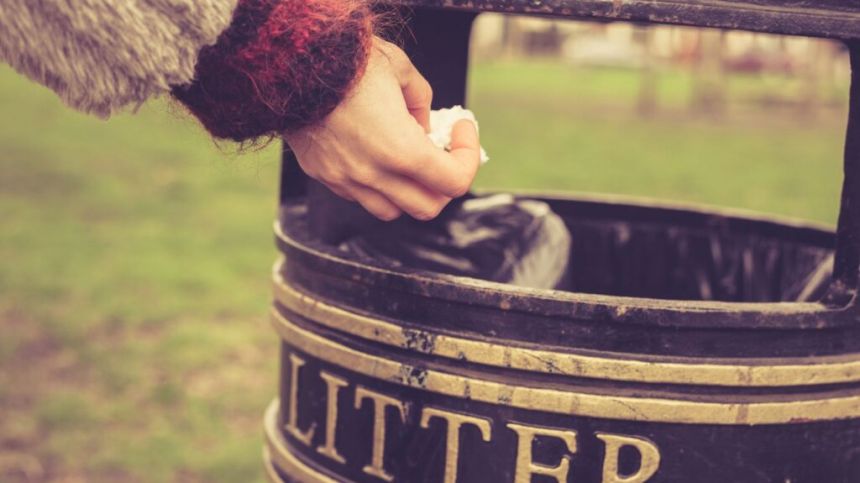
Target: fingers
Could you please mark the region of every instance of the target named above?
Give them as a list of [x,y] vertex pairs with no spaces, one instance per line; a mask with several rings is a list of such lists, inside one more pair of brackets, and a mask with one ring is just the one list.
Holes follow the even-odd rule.
[[327,187],[338,196],[346,200],[352,202],[356,202],[355,198],[351,195],[347,189],[338,186],[332,185],[327,185],[326,183],[326,187]]
[[433,96],[432,88],[429,83],[407,59],[409,65],[407,70],[404,74],[400,76],[400,82],[407,108],[409,112],[424,129],[424,131],[430,133],[430,115]]
[[345,200],[359,203],[362,207],[376,217],[384,221],[391,221],[398,218],[402,214],[402,210],[393,203],[379,190],[362,185],[346,174],[339,171],[328,171],[321,173],[316,173],[312,176],[322,183],[334,193]]
[[365,209],[373,215],[383,221],[393,221],[399,217],[403,212],[383,195],[375,190],[360,185],[354,184],[348,188],[351,197],[361,205]]
[[476,173],[479,166],[481,157],[480,153],[481,149],[479,136],[475,124],[471,121],[463,119],[457,122],[453,127],[450,154],[463,163],[474,169],[473,172]]
[[[445,197],[452,198],[461,196],[468,191],[476,175],[480,162],[480,144],[476,126],[470,121],[461,121],[454,126],[450,153],[440,150],[424,137],[406,135],[411,140],[395,154],[392,170]],[[400,84],[408,111],[423,128],[425,134],[430,131],[430,116],[433,93],[431,86],[415,67],[405,53],[394,45],[383,41],[381,45],[392,66]],[[411,213],[406,207],[401,206],[407,213]]]
[[452,133],[451,151],[447,152],[436,147],[426,138],[415,143],[418,160],[400,164],[396,167],[402,175],[408,177],[434,191],[451,198],[459,197],[467,193],[473,182],[480,164],[480,144],[477,131],[473,123],[469,121],[460,121],[455,126]]
[[436,217],[451,200],[451,198],[432,191],[412,180],[396,175],[389,175],[380,180],[378,191],[401,210],[417,220],[427,221]]
[[414,181],[398,175],[380,175],[372,185],[364,185],[354,179],[344,180],[339,184],[323,182],[330,189],[341,198],[359,203],[368,211],[378,218],[388,221],[398,218],[403,212],[418,220],[426,221],[435,218],[451,200],[451,198],[432,191]]
[[416,124],[411,134],[407,134],[397,143],[389,144],[385,155],[366,157],[369,153],[359,157],[347,151],[329,152],[319,159],[341,159],[338,163],[324,162],[299,162],[307,173],[327,186],[336,194],[345,199],[357,202],[376,217],[388,221],[398,218],[404,212],[419,220],[429,220],[435,218],[452,199],[467,193],[476,175],[480,161],[480,144],[476,128],[471,121],[460,121],[453,127],[451,149],[447,152],[433,145]]
[[432,87],[417,69],[406,54],[397,46],[389,42],[380,40],[379,45],[391,64],[395,75],[400,85],[408,111],[423,128],[426,132],[430,132],[430,116],[433,93]]
[[467,193],[475,177],[480,161],[480,143],[475,125],[467,121],[459,123],[454,127],[450,152],[437,148],[428,137],[433,91],[426,79],[421,75],[402,50],[378,38],[367,71],[353,93],[330,114],[322,125],[295,133],[284,133],[303,170],[310,176],[322,182],[343,198],[356,201],[375,216],[383,220],[393,220],[405,212],[416,219],[427,220],[434,218],[451,199]]

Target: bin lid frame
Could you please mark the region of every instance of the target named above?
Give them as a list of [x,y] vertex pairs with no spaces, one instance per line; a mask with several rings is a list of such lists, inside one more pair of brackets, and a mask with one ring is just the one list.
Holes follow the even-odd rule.
[[[413,11],[413,15],[421,15],[438,9],[474,15],[483,12],[493,12],[585,20],[612,21],[681,25],[836,39],[844,42],[850,54],[852,73],[847,131],[844,155],[844,177],[836,239],[834,269],[830,287],[820,302],[824,314],[847,316],[855,322],[860,321],[860,302],[857,297],[860,274],[860,0],[794,0],[788,7],[783,0],[381,0],[381,4]],[[282,173],[281,201],[306,194],[308,181],[286,148]],[[787,303],[769,303],[776,308]],[[811,307],[805,307],[799,312],[807,312]]]
[[860,39],[860,0],[796,0],[787,5],[785,0],[387,0],[386,3],[411,7],[457,9],[466,11],[540,15],[562,18],[593,20],[613,20],[734,29],[779,34],[840,39]]

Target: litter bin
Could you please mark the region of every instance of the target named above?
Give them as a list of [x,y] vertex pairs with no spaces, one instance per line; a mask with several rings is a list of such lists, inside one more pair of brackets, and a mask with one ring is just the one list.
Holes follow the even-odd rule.
[[752,0],[645,1],[419,0],[399,2],[412,5],[409,52],[434,86],[439,107],[463,103],[469,29],[477,11],[488,11],[679,24],[835,38],[846,41],[854,66],[841,212],[837,232],[807,224],[698,208],[603,198],[537,196],[563,218],[575,242],[569,264],[571,291],[535,290],[405,268],[393,268],[345,256],[331,241],[374,223],[302,176],[290,154],[285,152],[279,220],[275,224],[277,245],[284,256],[274,265],[272,323],[282,342],[279,396],[266,411],[264,461],[271,481],[355,482],[705,482],[860,483],[860,311],[856,301],[860,246],[860,49],[860,7],[852,2]]

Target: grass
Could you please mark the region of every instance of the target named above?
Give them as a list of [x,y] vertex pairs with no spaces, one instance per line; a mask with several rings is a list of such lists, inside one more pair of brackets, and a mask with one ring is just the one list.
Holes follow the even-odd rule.
[[[733,105],[720,120],[690,114],[686,107],[691,91],[690,77],[675,73],[664,74],[660,79],[659,97],[662,108],[650,118],[643,119],[634,108],[639,83],[635,73],[613,70],[581,71],[564,65],[541,63],[525,65],[505,63],[482,66],[473,73],[472,105],[481,121],[482,139],[493,160],[479,175],[478,185],[512,189],[517,188],[612,192],[738,207],[828,222],[837,219],[845,114],[838,110],[827,110],[811,118],[788,107],[768,109],[746,105]],[[755,78],[734,78],[728,93],[739,98],[755,91]],[[761,91],[765,80],[756,85]]]
[[[0,481],[181,481],[244,482],[260,480],[260,416],[276,388],[276,341],[265,320],[268,299],[268,271],[274,256],[270,230],[277,188],[277,147],[238,157],[214,145],[195,125],[160,101],[148,104],[139,114],[104,122],[69,111],[48,92],[0,68],[0,261]],[[826,111],[811,119],[789,109],[773,112],[745,105],[717,120],[691,116],[685,107],[691,88],[690,78],[674,73],[661,73],[661,110],[651,118],[640,118],[631,107],[638,91],[637,75],[623,71],[584,71],[547,63],[504,62],[477,66],[473,76],[472,104],[482,122],[483,141],[494,160],[480,172],[479,187],[604,191],[735,206],[832,222],[836,218],[844,113]],[[763,86],[754,79],[739,79],[736,84],[744,96]]]
[[20,476],[22,463],[37,461],[29,470],[33,480],[140,481],[253,481],[259,478],[260,412],[274,391],[276,345],[265,320],[268,291],[267,275],[273,256],[270,231],[278,167],[276,149],[241,157],[229,157],[182,116],[168,113],[163,103],[153,103],[136,116],[121,116],[107,123],[71,112],[43,90],[4,70],[0,76],[0,216],[4,233],[0,241],[0,325],[2,329],[0,388],[0,481],[6,473]]

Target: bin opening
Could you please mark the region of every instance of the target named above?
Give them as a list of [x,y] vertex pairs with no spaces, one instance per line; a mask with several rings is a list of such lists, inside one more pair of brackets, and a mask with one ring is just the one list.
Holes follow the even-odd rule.
[[[339,233],[337,239],[316,239],[342,257],[397,271],[404,268],[478,278],[489,281],[583,293],[660,299],[741,302],[814,302],[824,295],[832,276],[835,236],[832,231],[815,226],[733,214],[724,211],[617,201],[613,198],[517,198],[528,206],[548,206],[548,213],[536,215],[527,208],[502,207],[488,216],[475,216],[462,210],[464,199],[453,202],[438,219],[425,224],[404,218],[388,225],[368,220],[359,224],[357,216],[344,216],[344,206],[326,207],[326,203],[308,202],[311,225],[317,220],[351,220],[350,234],[341,227],[329,231]],[[525,264],[532,272],[525,283],[514,275]],[[451,241],[451,230],[471,229],[457,241]],[[323,209],[336,210],[339,216],[320,216]],[[314,227],[300,223],[300,231],[315,232]]]
[[568,217],[566,221],[574,240],[569,268],[570,290],[589,293],[663,299],[744,302],[798,302],[815,301],[823,296],[831,279],[834,258],[833,249],[792,238],[788,226],[785,234],[740,230],[725,217],[710,215],[708,226],[688,226],[668,220],[662,223]]
[[390,266],[415,268],[538,289],[563,289],[568,287],[568,265],[571,248],[571,239],[569,231],[561,217],[554,213],[548,203],[539,200],[517,199],[509,193],[485,196],[469,196],[456,200],[437,218],[429,222],[406,220],[399,223],[383,225],[374,230],[364,230],[345,240],[338,246],[343,253],[381,261]]

